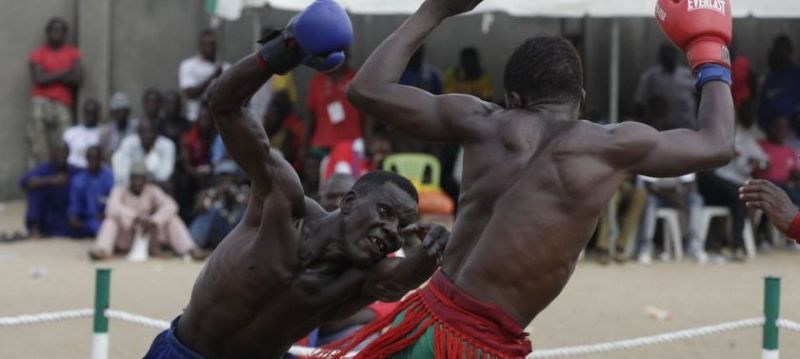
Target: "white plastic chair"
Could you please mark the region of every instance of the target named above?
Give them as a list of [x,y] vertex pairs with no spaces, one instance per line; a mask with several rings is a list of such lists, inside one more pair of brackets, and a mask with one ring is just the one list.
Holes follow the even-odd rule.
[[[711,222],[713,218],[722,218],[731,219],[732,217],[730,211],[727,207],[713,206],[708,206],[703,209],[699,237],[701,245],[704,249],[706,243]],[[756,257],[756,250],[753,226],[750,220],[746,218],[743,230],[744,248],[748,257],[752,259]]]
[[682,260],[683,256],[682,235],[682,230],[681,232],[678,213],[675,209],[667,208],[659,208],[656,213],[656,221],[660,220],[664,220],[663,233],[665,252],[669,252],[670,248],[674,253],[674,258],[678,261]]

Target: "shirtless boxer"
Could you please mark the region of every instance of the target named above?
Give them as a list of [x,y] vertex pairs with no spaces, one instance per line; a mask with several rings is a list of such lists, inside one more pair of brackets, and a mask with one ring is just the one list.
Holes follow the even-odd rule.
[[[672,177],[723,166],[733,157],[734,118],[727,47],[733,29],[728,1],[690,2],[686,0],[658,0],[658,22],[667,36],[688,54],[689,63],[698,78],[697,89],[702,96],[696,130],[684,129],[660,132],[646,125],[633,122],[604,126],[577,119],[584,99],[582,66],[574,47],[559,37],[533,37],[518,47],[506,65],[504,79],[507,109],[467,95],[432,95],[422,90],[395,84],[413,53],[444,19],[473,9],[480,0],[426,0],[419,9],[375,50],[350,85],[349,97],[358,109],[399,130],[423,140],[458,143],[464,147],[464,174],[455,226],[443,259],[442,271],[435,273],[429,285],[408,297],[392,317],[375,322],[344,342],[333,345],[348,350],[362,339],[385,328],[392,327],[358,354],[362,358],[465,358],[482,357],[522,358],[532,350],[523,329],[561,292],[573,272],[577,258],[595,230],[600,215],[615,191],[631,173],[657,177]],[[318,356],[341,356],[329,351]],[[722,9],[710,6],[722,3]]]
[[[252,181],[252,189],[244,219],[218,246],[195,283],[189,303],[182,315],[155,339],[145,358],[281,358],[293,343],[323,323],[347,318],[375,300],[397,301],[409,290],[416,288],[433,273],[448,234],[442,227],[417,226],[417,192],[409,181],[391,172],[373,172],[361,177],[343,197],[340,209],[327,213],[319,204],[304,196],[300,180],[290,164],[275,150],[270,148],[269,140],[259,121],[242,106],[274,74],[283,74],[303,63],[318,70],[330,70],[341,64],[352,37],[351,25],[345,11],[333,0],[318,0],[291,22],[289,27],[268,37],[261,51],[246,57],[225,72],[211,89],[210,107],[227,150]],[[385,257],[400,248],[408,232],[424,236],[423,244],[414,248],[405,259]]]

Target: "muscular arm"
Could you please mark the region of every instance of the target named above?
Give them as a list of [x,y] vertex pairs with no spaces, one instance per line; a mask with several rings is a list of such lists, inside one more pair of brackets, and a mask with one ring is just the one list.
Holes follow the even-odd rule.
[[479,115],[495,109],[494,105],[485,103],[476,97],[463,95],[444,95],[436,96],[417,88],[397,84],[412,55],[425,39],[447,16],[427,1],[373,52],[351,83],[349,91],[349,99],[360,111],[383,121],[403,132],[421,139],[435,141],[461,142],[478,140],[487,133],[486,128],[492,124],[481,120]]
[[283,160],[280,154],[272,151],[267,134],[259,120],[245,108],[247,99],[261,87],[272,74],[266,70],[257,54],[246,56],[227,71],[211,86],[210,109],[227,151],[234,160],[252,181],[255,193],[266,196],[277,186],[294,208],[302,208],[304,198],[300,182],[290,165]]
[[675,177],[686,174],[720,167],[728,163],[734,156],[734,109],[729,85],[721,82],[711,82],[703,87],[702,96],[698,118],[698,131],[683,129],[659,132],[648,126],[636,123],[625,123],[611,130],[614,137],[615,159],[633,173],[641,174],[653,177]]

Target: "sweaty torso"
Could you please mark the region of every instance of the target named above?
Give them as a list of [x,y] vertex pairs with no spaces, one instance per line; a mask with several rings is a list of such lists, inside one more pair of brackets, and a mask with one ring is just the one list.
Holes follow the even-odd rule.
[[[251,199],[245,220],[222,241],[198,277],[189,303],[180,319],[176,335],[180,342],[198,354],[214,358],[282,358],[291,345],[325,321],[345,318],[353,312],[344,304],[357,293],[365,278],[365,272],[350,268],[333,268],[323,265],[303,265],[300,254],[300,242],[307,234],[302,222],[292,218],[290,209],[264,201],[263,208],[259,201]],[[275,243],[291,244],[277,249]],[[260,226],[252,224],[259,223],[257,216],[263,218]]]
[[465,146],[462,192],[459,201],[459,214],[443,262],[444,273],[458,286],[477,299],[497,305],[524,327],[559,294],[573,272],[577,258],[591,236],[604,207],[626,175],[612,166],[604,148],[610,135],[607,128],[584,121],[556,121],[539,114],[520,111],[496,111],[484,119],[496,123],[496,132],[486,140]]

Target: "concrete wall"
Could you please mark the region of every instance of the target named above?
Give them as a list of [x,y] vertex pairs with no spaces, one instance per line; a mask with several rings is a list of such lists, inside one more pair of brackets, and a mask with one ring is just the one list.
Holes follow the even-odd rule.
[[[80,99],[96,97],[105,105],[110,94],[116,91],[124,91],[132,98],[135,116],[141,114],[140,97],[145,88],[177,89],[177,69],[181,60],[195,53],[197,34],[210,23],[199,0],[38,0],[32,1],[0,0],[0,53],[5,55],[0,60],[0,118],[4,125],[0,131],[0,199],[21,196],[15,183],[23,171],[27,148],[23,134],[28,113],[28,94],[30,82],[27,70],[28,53],[43,41],[43,26],[50,16],[62,16],[71,24],[73,39],[82,50],[87,72]],[[527,37],[543,34],[563,34],[582,38],[580,49],[584,57],[588,97],[587,114],[596,117],[604,117],[608,110],[609,38],[611,19],[568,19],[514,18],[504,14],[494,14],[490,26],[484,27],[489,19],[481,15],[464,16],[449,20],[431,36],[427,44],[428,61],[443,70],[457,62],[459,50],[464,46],[475,46],[481,51],[483,64],[493,79],[497,98],[502,98],[502,72],[506,60],[515,47]],[[621,101],[624,109],[629,105],[639,73],[654,63],[656,50],[664,38],[651,19],[622,19]],[[246,10],[240,21],[224,23],[220,28],[220,59],[232,62],[252,51],[259,26],[282,27],[294,14],[290,12],[264,8]],[[742,19],[735,22],[738,52],[748,55],[762,72],[766,72],[766,52],[775,34],[788,33],[800,45],[800,21]],[[404,20],[406,16],[356,16],[352,18],[357,38],[351,52],[351,65],[358,66],[380,42]],[[313,74],[308,69],[300,69],[295,73],[302,99],[305,95],[305,85]]]

